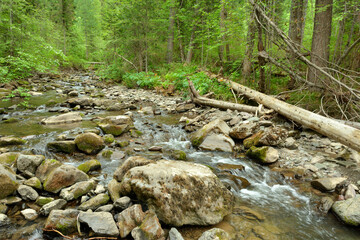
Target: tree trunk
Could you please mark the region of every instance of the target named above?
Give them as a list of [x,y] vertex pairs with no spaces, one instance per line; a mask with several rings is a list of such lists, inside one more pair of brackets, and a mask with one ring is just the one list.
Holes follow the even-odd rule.
[[173,4],[174,4],[172,1],[172,6],[170,7],[169,20],[168,36],[167,53],[166,57],[167,63],[169,63],[173,62],[174,41],[174,34],[175,16],[175,8]]
[[[315,11],[314,26],[311,53],[311,62],[320,67],[326,67],[329,59],[329,49],[331,33],[332,10],[333,0],[316,0],[315,6],[316,12]],[[310,66],[308,77],[309,81],[316,83],[317,82],[321,82],[321,80],[326,80],[327,78],[317,70],[311,67]]]
[[356,151],[360,151],[360,130],[354,128],[341,123],[335,120],[327,118],[309,111],[292,105],[284,102],[275,98],[256,91],[241,85],[232,81],[229,82],[232,88],[239,93],[242,94],[251,99],[253,99],[260,104],[263,104],[264,106],[274,110],[285,117],[313,130],[322,134],[328,137],[338,141],[356,150]]
[[[258,86],[259,86],[260,93],[261,92],[265,93],[266,91],[265,72],[265,66],[266,62],[264,57],[259,54],[258,56],[259,66],[260,77]],[[258,35],[258,52],[261,52],[265,50],[264,47],[262,36],[262,27],[260,23],[258,22],[257,21]],[[256,12],[256,15],[258,20],[260,21],[261,17],[257,10]]]
[[186,64],[191,64],[193,53],[193,49],[195,44],[194,43],[196,27],[196,25],[194,25],[192,31],[192,32],[189,43],[187,55],[186,60]]
[[[290,14],[289,31],[289,38],[294,42],[296,47],[299,49],[301,48],[303,37],[305,23],[305,19],[307,6],[307,0],[292,0],[291,10]],[[290,61],[294,67],[299,68],[299,64],[296,64],[296,56],[293,52],[290,57]],[[290,89],[294,89],[296,80],[295,78],[291,77],[287,87]]]
[[224,48],[225,38],[225,25],[226,13],[225,4],[225,0],[220,0],[221,7],[220,16],[220,26],[221,40],[220,38],[221,43],[219,47],[219,59],[221,63],[222,65],[224,61],[224,52],[225,46]]
[[243,64],[242,74],[244,77],[245,78],[249,78],[250,74],[251,74],[252,64],[251,65],[252,56],[255,40],[255,32],[256,32],[254,15],[252,12],[250,15],[250,19],[248,25],[247,37],[246,50],[244,59]]

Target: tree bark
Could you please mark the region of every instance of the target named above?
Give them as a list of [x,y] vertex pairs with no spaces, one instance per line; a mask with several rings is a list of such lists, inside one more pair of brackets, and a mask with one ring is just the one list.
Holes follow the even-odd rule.
[[274,110],[285,117],[311,129],[328,137],[338,141],[356,150],[356,151],[360,151],[360,130],[354,128],[341,123],[335,120],[331,119],[325,117],[306,110],[292,105],[284,102],[275,98],[256,91],[241,85],[230,80],[229,82],[232,88],[237,92],[243,94],[247,97],[254,100],[260,104],[263,104],[264,106]]
[[191,64],[193,53],[193,49],[195,44],[194,43],[196,27],[196,25],[194,25],[192,31],[189,43],[187,55],[186,60],[186,64]]
[[221,63],[224,63],[226,58],[226,61],[230,61],[230,55],[229,57],[230,52],[230,48],[228,43],[227,42],[227,29],[225,25],[225,22],[227,18],[227,13],[225,5],[225,0],[220,0],[221,2],[220,21],[221,43],[219,47],[219,59]]
[[243,63],[242,74],[244,77],[245,78],[249,78],[249,77],[251,73],[252,66],[251,59],[252,61],[252,56],[255,40],[255,34],[256,30],[255,25],[255,21],[253,12],[251,12],[249,21],[248,26],[247,36],[246,49],[245,55]]
[[257,113],[261,115],[265,113],[269,113],[269,110],[266,110],[258,107],[250,106],[242,104],[233,103],[222,101],[211,99],[201,96],[200,95],[196,90],[192,82],[188,80],[189,84],[190,95],[193,102],[200,105],[214,107],[222,109],[228,109],[242,111],[254,113]]
[[174,34],[175,16],[175,11],[174,2],[171,2],[172,6],[170,8],[169,19],[168,38],[167,49],[167,53],[166,57],[167,63],[169,63],[173,62],[174,41]]
[[[305,19],[307,6],[307,0],[292,0],[291,10],[290,14],[289,31],[289,38],[294,42],[296,47],[299,49],[301,48],[303,37],[305,23]],[[296,79],[292,77],[291,77],[287,87],[290,89],[294,89],[296,81]],[[299,64],[296,64],[296,56],[293,52],[290,57],[290,61],[297,69],[299,66]]]
[[[259,84],[258,84],[260,92],[266,93],[265,71],[265,66],[266,62],[264,57],[259,54],[258,56],[259,66],[260,77],[259,80]],[[257,22],[258,34],[258,52],[261,52],[265,50],[264,47],[262,36],[262,27],[259,22]],[[258,11],[256,9],[256,15],[258,20],[261,21],[260,18],[261,17]]]
[[[314,26],[311,53],[311,62],[320,67],[326,67],[329,59],[329,49],[331,33],[332,10],[333,0],[316,0],[315,6],[316,12],[315,11]],[[322,74],[316,69],[310,67],[308,77],[309,81],[316,83],[317,82],[321,82],[321,80],[327,80],[327,77]]]

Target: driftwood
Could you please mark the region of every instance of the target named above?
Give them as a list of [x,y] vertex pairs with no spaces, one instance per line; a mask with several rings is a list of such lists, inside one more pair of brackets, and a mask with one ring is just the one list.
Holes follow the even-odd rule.
[[261,115],[266,114],[268,114],[272,112],[271,110],[266,110],[261,107],[262,105],[258,107],[250,106],[242,104],[234,103],[212,99],[201,96],[200,95],[196,90],[193,84],[190,80],[188,80],[189,84],[190,95],[193,102],[200,105],[214,107],[222,109],[228,109],[241,111],[253,113]]
[[302,125],[312,129],[317,132],[342,143],[345,145],[354,149],[357,151],[360,151],[360,130],[350,126],[343,124],[336,120],[325,117],[287,103],[270,96],[264,94],[239,84],[229,80],[227,80],[231,87],[237,92],[244,95],[249,98],[254,100],[259,103],[275,111],[289,119]]

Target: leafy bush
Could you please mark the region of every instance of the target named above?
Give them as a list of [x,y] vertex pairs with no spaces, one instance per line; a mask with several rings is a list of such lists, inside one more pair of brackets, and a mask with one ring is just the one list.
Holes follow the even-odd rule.
[[160,86],[161,82],[161,78],[155,73],[151,72],[141,72],[139,73],[125,73],[123,76],[123,81],[126,86],[130,88],[139,87],[147,89],[153,89],[157,86]]

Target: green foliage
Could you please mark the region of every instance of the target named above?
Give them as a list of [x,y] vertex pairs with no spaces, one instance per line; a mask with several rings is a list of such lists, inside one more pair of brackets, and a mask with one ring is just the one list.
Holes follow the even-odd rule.
[[25,108],[29,107],[28,100],[30,99],[31,95],[32,94],[29,94],[27,89],[20,87],[18,87],[18,88],[14,90],[6,96],[3,100],[4,101],[8,101],[12,98],[18,97],[22,99],[22,101],[17,105],[20,106],[25,107]]
[[126,86],[130,88],[139,87],[147,89],[152,89],[155,87],[160,85],[160,77],[155,73],[151,72],[145,73],[147,72],[142,72],[138,73],[127,73],[123,75],[123,81]]

